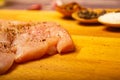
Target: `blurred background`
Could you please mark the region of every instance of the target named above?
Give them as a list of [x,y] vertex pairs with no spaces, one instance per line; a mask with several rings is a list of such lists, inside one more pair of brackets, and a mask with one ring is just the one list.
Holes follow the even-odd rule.
[[[56,1],[59,1],[57,0],[0,0],[0,9],[29,9],[31,6],[36,4],[39,5],[39,10],[54,10],[54,8]],[[66,3],[71,2],[77,2],[81,5],[89,8],[120,8],[120,0],[60,0]]]

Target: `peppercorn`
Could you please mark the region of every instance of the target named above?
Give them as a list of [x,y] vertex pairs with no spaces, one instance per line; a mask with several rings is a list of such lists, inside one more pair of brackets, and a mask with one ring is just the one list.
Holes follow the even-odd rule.
[[96,12],[92,10],[90,10],[84,9],[86,10],[81,10],[78,12],[78,16],[81,18],[88,19],[94,19],[100,16],[101,15],[105,14],[107,12],[104,10],[99,13]]

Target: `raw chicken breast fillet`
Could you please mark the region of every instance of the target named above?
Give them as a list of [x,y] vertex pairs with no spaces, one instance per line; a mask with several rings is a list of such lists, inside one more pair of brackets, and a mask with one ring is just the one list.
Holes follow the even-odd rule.
[[16,49],[16,56],[15,61],[18,62],[23,62],[35,59],[38,59],[42,57],[43,55],[48,54],[54,54],[58,52],[59,53],[66,53],[72,51],[76,50],[75,49],[74,43],[73,42],[68,32],[64,29],[58,24],[53,22],[42,22],[30,27],[30,29],[26,32],[19,35],[18,34],[13,43],[13,44]]

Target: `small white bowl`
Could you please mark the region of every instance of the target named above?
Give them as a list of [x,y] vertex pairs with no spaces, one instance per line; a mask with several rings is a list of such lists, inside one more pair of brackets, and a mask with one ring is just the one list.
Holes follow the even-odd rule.
[[120,12],[115,12],[117,13],[113,12],[112,13],[108,13],[103,15],[99,17],[98,18],[98,22],[99,22],[108,26],[109,27],[120,27]]

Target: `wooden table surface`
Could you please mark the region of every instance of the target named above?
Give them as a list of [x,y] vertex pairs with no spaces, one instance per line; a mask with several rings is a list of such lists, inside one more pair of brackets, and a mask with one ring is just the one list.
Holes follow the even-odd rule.
[[58,23],[62,25],[65,29],[69,31],[76,46],[76,51],[74,52],[69,53],[65,55],[56,54],[52,56],[45,57],[41,59],[21,64],[14,64],[11,68],[6,74],[2,75],[0,75],[0,80],[120,80],[120,30],[119,28],[115,28],[107,27],[101,24],[90,24],[92,25],[78,23],[77,21],[68,19],[64,19],[61,14],[55,11],[41,11],[13,10],[0,10],[0,18],[3,19],[11,20],[30,21],[53,21]]

